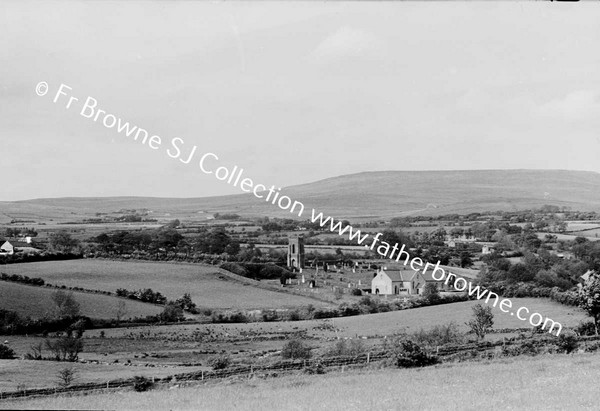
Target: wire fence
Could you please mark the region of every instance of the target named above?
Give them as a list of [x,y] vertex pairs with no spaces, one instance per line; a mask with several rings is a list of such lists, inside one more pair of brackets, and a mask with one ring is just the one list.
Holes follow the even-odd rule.
[[[257,375],[272,375],[285,372],[323,368],[340,368],[343,372],[345,367],[358,366],[364,366],[370,363],[394,358],[397,354],[393,350],[364,353],[356,356],[325,357],[301,360],[287,360],[267,365],[246,365],[219,370],[197,371],[189,373],[182,373],[160,378],[156,377],[147,378],[156,384],[179,383],[216,380],[234,377],[243,377],[250,378]],[[29,389],[10,392],[0,392],[0,400],[39,396],[128,388],[132,388],[136,383],[135,378],[108,381],[103,383],[89,383],[60,388]],[[503,347],[521,344],[523,340],[515,339],[513,340],[501,340],[493,342],[483,342],[441,347],[430,351],[440,357],[451,357],[457,354],[469,352],[483,352]],[[577,342],[589,342],[600,341],[600,336],[577,337]],[[544,336],[538,341],[543,342],[551,341],[550,337]]]

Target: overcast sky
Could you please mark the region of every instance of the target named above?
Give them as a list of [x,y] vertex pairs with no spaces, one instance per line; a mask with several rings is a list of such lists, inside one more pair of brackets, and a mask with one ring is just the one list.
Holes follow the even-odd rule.
[[[49,2],[4,1],[0,7],[0,200],[72,196],[148,196],[197,197],[236,193],[241,191],[167,156],[165,150],[156,151],[65,108],[66,99],[51,102],[61,82],[73,88],[70,94],[81,99],[92,96],[103,110],[162,137],[166,144],[179,136],[187,147],[217,154],[224,165],[241,167],[256,181],[267,185],[288,186],[349,173],[382,170],[410,170],[546,168],[600,171],[600,9],[597,4],[518,3],[446,3],[218,2]],[[49,93],[43,97],[36,96],[35,87],[41,80],[49,83]]]

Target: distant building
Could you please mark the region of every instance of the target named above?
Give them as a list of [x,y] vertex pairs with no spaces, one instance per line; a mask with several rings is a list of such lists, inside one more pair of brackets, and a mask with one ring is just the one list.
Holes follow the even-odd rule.
[[486,255],[491,254],[494,250],[494,248],[488,245],[484,245],[482,248],[482,255]]
[[14,253],[14,246],[8,241],[4,241],[2,245],[0,247],[0,254],[13,255]]
[[289,237],[289,240],[287,256],[287,267],[301,269],[305,268],[305,260],[304,239],[305,238],[301,235]]
[[40,251],[34,248],[33,244],[25,242],[13,241],[5,240],[0,247],[0,255],[12,255],[18,252],[32,253]]
[[411,295],[420,294],[426,282],[420,272],[411,270],[402,270],[396,269],[386,270],[382,268],[376,274],[372,280],[371,287],[371,294],[389,295],[406,294]]

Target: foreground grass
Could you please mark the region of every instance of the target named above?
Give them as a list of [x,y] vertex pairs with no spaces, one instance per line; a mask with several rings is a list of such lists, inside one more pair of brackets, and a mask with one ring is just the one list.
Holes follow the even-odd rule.
[[597,409],[598,394],[587,382],[600,380],[600,356],[592,354],[570,355],[559,355],[536,357],[518,357],[490,362],[449,364],[421,369],[391,369],[348,372],[314,376],[296,375],[276,379],[224,382],[170,390],[164,388],[145,393],[120,392],[68,397],[58,397],[11,401],[0,401],[0,408],[103,409],[232,410],[351,410],[384,409],[455,410],[504,409],[534,410]]

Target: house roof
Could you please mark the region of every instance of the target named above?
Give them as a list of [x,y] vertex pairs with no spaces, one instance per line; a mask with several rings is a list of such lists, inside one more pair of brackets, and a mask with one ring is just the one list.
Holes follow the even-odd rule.
[[24,242],[8,240],[7,240],[0,242],[0,245],[4,245],[7,242],[14,247],[21,248],[31,248],[32,246],[31,244]]
[[587,282],[592,274],[594,274],[594,271],[592,270],[588,270],[587,272],[580,277],[581,278],[586,282]]
[[383,270],[384,273],[393,281],[412,281],[412,279],[416,276],[417,272],[412,270]]

